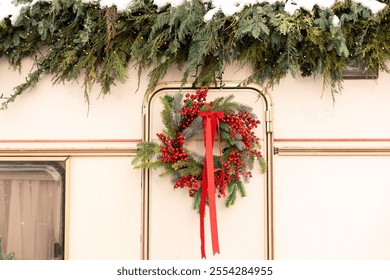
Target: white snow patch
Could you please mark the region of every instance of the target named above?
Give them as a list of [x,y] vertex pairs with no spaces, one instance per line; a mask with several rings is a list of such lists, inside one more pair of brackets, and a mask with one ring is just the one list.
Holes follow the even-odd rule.
[[[285,12],[292,15],[301,8],[310,11],[314,8],[315,5],[322,9],[327,9],[332,7],[337,2],[342,2],[345,0],[203,0],[204,3],[211,3],[211,9],[205,14],[204,19],[206,21],[210,21],[217,12],[221,12],[226,16],[231,16],[243,10],[247,6],[263,3],[274,4],[279,2],[281,3],[285,3]],[[20,14],[22,7],[29,5],[33,5],[39,2],[50,2],[53,0],[33,0],[31,4],[15,5],[12,0],[0,0],[0,21],[9,16],[13,24]],[[124,12],[133,4],[133,0],[80,0],[84,3],[98,3],[102,8],[116,6],[119,12]],[[386,4],[375,0],[352,0],[371,10],[374,15],[381,11],[386,7]],[[169,5],[176,7],[192,0],[153,0],[154,4],[159,8]]]
[[19,16],[21,10],[25,5],[17,5],[13,4],[11,0],[7,0],[5,1],[1,1],[0,4],[0,21],[4,20],[4,19],[9,17],[13,25]]
[[375,0],[355,0],[353,1],[359,3],[363,6],[371,10],[373,14],[376,14],[382,10],[386,7],[386,4],[384,3],[379,2]]
[[333,26],[337,27],[338,26],[340,25],[340,19],[335,15],[334,14],[332,21]]
[[153,3],[159,8],[161,8],[170,4],[172,7],[176,7],[181,5],[185,3],[187,1],[185,0],[154,0]]

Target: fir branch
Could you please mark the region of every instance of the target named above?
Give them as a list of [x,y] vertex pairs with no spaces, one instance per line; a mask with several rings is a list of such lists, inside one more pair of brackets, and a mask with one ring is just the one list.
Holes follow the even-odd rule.
[[185,161],[179,161],[173,164],[172,163],[172,168],[177,171],[178,171],[181,176],[191,175],[193,176],[197,176],[202,173],[203,169],[203,166],[193,159],[190,158],[189,160]]
[[164,129],[164,133],[168,136],[175,139],[176,135],[175,128],[174,124],[173,117],[172,103],[174,99],[172,96],[165,95],[160,97],[160,100],[163,105],[163,110],[161,111],[161,115],[162,121],[166,129]]
[[221,130],[221,138],[226,141],[227,141],[230,146],[236,146],[237,143],[236,142],[231,136],[230,133],[224,130]]
[[234,114],[236,111],[237,113],[238,104],[237,102],[231,101],[225,102],[225,98],[219,98],[221,99],[216,99],[216,103],[215,101],[211,109],[213,111],[221,111],[227,114],[229,114],[227,113]]
[[201,186],[198,191],[195,194],[193,201],[193,210],[194,210],[199,213],[200,212],[200,208],[201,192],[201,188],[202,190]]
[[171,166],[159,160],[155,160],[157,161],[150,162],[146,162],[134,167],[134,168],[138,169],[136,168],[154,169],[163,168],[167,171],[160,173],[160,176],[164,176],[169,175],[175,171],[173,169],[171,173],[171,169],[168,168]]
[[[168,69],[175,64],[175,60],[174,59],[170,59],[168,56],[164,62],[162,62],[149,72],[148,77],[149,83],[148,81],[148,86],[147,90],[145,94],[147,95],[151,94],[158,83],[165,75]],[[150,65],[150,62],[145,63],[145,62],[141,65],[146,65],[146,66]]]
[[137,152],[133,160],[132,159],[132,164],[137,168],[144,168],[143,166],[155,157],[160,151],[160,146],[158,143],[145,141],[137,144]]
[[217,97],[215,100],[214,98],[213,105],[211,108],[211,111],[218,111],[218,109],[221,105],[221,104],[224,100],[226,98],[222,97]]
[[159,174],[160,177],[168,176],[169,175],[171,176],[177,173],[178,173],[176,169],[173,168],[171,164],[165,163],[166,164],[162,164],[162,166],[160,166],[165,168],[165,171]]
[[182,120],[181,107],[183,99],[183,95],[181,94],[176,94],[172,103],[173,124],[175,130],[178,130],[180,124]]
[[221,130],[225,130],[223,131],[228,132],[229,130],[229,125],[228,124],[224,122],[220,122],[220,126]]
[[264,6],[256,6],[254,5],[244,10],[237,25],[238,31],[235,35],[240,37],[248,35],[256,39],[266,36],[268,36],[270,32],[270,28],[268,26],[268,18]]
[[253,155],[249,156],[247,156],[247,155],[243,157],[245,161],[245,163],[249,166],[247,167],[251,170],[253,170],[254,166],[255,158]]
[[233,183],[229,184],[227,190],[228,188],[229,193],[225,202],[225,206],[228,207],[232,206],[235,202],[237,195],[238,186],[236,182],[231,182]]
[[26,79],[26,82],[17,86],[14,90],[14,93],[5,101],[1,104],[1,106],[0,110],[4,110],[7,109],[9,104],[15,101],[15,100],[18,96],[22,94],[28,89],[34,87],[39,81],[40,77],[44,72],[45,74],[45,68],[43,65],[38,67],[38,69],[30,73]]
[[241,197],[245,197],[247,195],[244,184],[240,181],[238,181],[237,184],[237,188],[239,192]]
[[264,158],[262,157],[257,157],[257,161],[258,161],[260,167],[261,173],[265,173],[267,170],[267,164]]

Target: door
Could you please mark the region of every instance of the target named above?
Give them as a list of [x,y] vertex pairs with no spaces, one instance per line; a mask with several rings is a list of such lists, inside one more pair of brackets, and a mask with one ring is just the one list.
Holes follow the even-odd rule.
[[[160,177],[161,170],[156,169],[145,174],[144,187],[147,192],[144,197],[144,246],[145,250],[144,259],[200,259],[200,218],[198,212],[192,209],[193,200],[185,189],[174,189],[172,179],[168,176]],[[217,199],[217,217],[219,234],[220,254],[212,256],[208,210],[206,210],[205,225],[206,254],[208,259],[266,259],[269,253],[268,224],[268,191],[267,184],[269,183],[267,174],[262,174],[259,167],[255,166],[252,177],[245,187],[248,194],[244,197],[238,197],[234,205],[226,208],[223,199]],[[208,103],[217,97],[233,95],[235,101],[251,107],[261,123],[254,132],[261,141],[263,158],[267,153],[267,142],[266,117],[269,113],[269,103],[259,88],[231,88],[227,87],[222,89],[209,89],[207,99]],[[145,107],[145,136],[146,140],[158,142],[156,134],[161,132],[164,128],[161,118],[162,105],[159,98],[167,94],[172,95],[179,93],[195,93],[194,89],[167,87],[157,90],[147,101]],[[204,155],[203,134],[185,144],[190,149]],[[216,140],[214,148],[214,155],[218,155],[219,145]]]

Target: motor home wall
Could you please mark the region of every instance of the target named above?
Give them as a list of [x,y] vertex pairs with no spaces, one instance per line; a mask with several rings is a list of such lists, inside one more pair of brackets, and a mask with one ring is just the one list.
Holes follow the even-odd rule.
[[[390,128],[387,124],[390,119],[390,76],[380,72],[378,80],[349,80],[344,82],[344,89],[333,104],[329,87],[323,92],[322,78],[286,78],[268,92],[273,102],[273,142],[276,153],[273,157],[273,254],[275,259],[390,259],[390,221],[389,217],[390,177],[387,170],[390,163]],[[117,83],[110,95],[100,96],[98,87],[93,87],[89,97],[89,105],[84,101],[83,79],[53,86],[50,76],[45,77],[35,88],[19,97],[4,111],[0,111],[0,155],[2,160],[40,158],[61,156],[66,158],[65,225],[65,259],[140,259],[141,255],[142,172],[131,167],[132,152],[143,137],[143,112],[150,110],[151,134],[161,129],[158,99],[152,100],[149,107],[143,108],[148,73],[143,73],[138,87],[137,69],[130,69],[126,84]],[[150,190],[149,251],[151,259],[200,259],[198,217],[191,207],[191,200],[184,190],[173,190],[169,178],[158,178],[158,171],[151,174]],[[266,212],[264,176],[257,172],[247,189],[248,196],[237,200],[232,208],[218,207],[218,220],[220,227],[221,255],[214,258],[229,259],[262,259],[266,257]],[[0,62],[0,95],[9,96],[16,85],[23,82],[31,67],[31,61],[24,61],[20,72],[11,70],[4,58]],[[242,102],[252,106],[264,125],[264,106],[262,99],[253,98],[255,92],[229,89]],[[230,66],[225,71],[224,82],[239,82],[250,73],[250,69]],[[172,88],[172,82],[181,81],[181,73],[171,68],[164,79],[162,87]],[[264,138],[264,126],[259,129],[259,138]],[[207,255],[211,258],[210,244],[206,243]],[[168,89],[163,92],[177,92],[179,89]],[[223,88],[216,90],[225,95]]]

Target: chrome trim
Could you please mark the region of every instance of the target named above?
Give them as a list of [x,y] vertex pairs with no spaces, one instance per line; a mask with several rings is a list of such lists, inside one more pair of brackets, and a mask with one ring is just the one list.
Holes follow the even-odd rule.
[[274,153],[280,156],[390,156],[390,148],[365,147],[357,148],[359,147],[352,148],[348,147],[342,148],[344,147],[324,147],[320,148],[292,147],[279,147],[274,149]]

